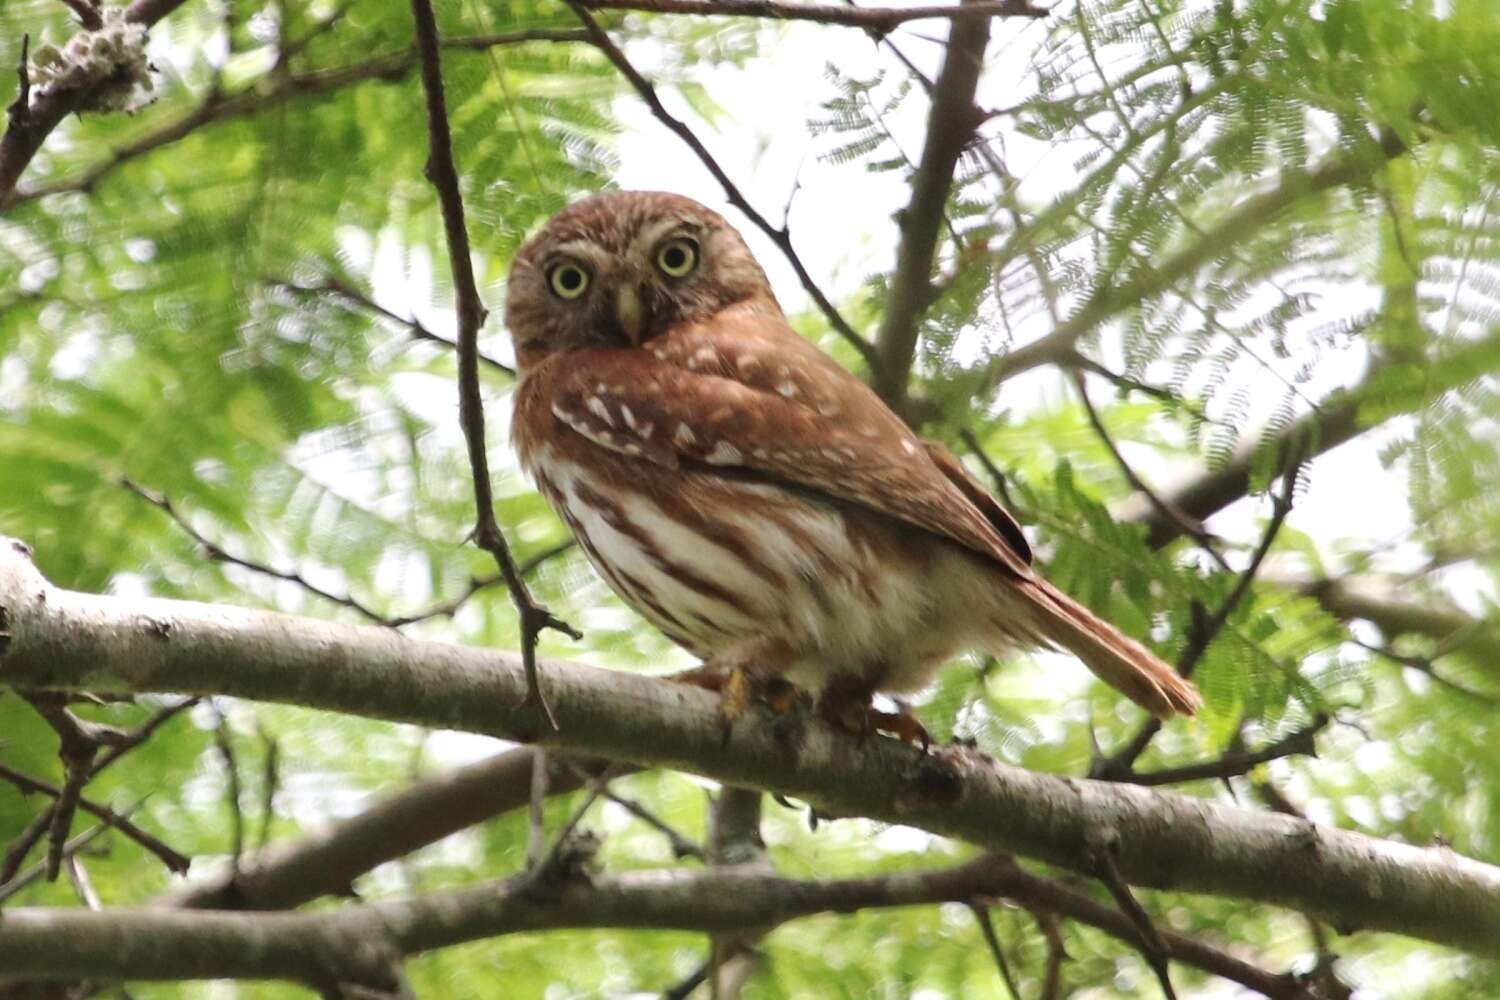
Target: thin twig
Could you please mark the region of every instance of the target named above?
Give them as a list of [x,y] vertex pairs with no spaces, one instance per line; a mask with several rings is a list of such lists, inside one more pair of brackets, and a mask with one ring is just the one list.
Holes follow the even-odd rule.
[[993,925],[988,906],[978,902],[971,902],[970,906],[1002,980],[1012,1000],[1022,1000],[1022,996],[1017,986]]
[[879,370],[879,358],[874,346],[854,330],[813,279],[793,247],[790,231],[786,226],[776,227],[750,204],[739,188],[692,130],[681,120],[672,115],[662,103],[653,84],[639,72],[583,5],[573,0],[566,0],[589,33],[590,41],[606,55],[646,104],[652,115],[687,145],[722,188],[727,199],[775,244],[792,267],[804,289],[824,314],[833,329],[857,350],[873,375]]
[[[173,873],[182,874],[188,870],[190,860],[109,807],[80,796],[77,803],[78,808],[104,820],[159,858]],[[49,782],[29,776],[0,763],[0,778],[10,783],[24,793],[36,793],[46,795],[54,799],[60,798],[63,790]],[[5,881],[7,876],[0,873],[0,882]]]
[[209,560],[237,566],[259,574],[295,584],[306,591],[332,603],[351,609],[367,619],[378,624],[391,624],[390,620],[362,604],[351,596],[336,594],[312,583],[295,570],[279,570],[271,566],[232,554],[197,530],[185,516],[181,514],[165,495],[152,492],[127,478],[121,478],[120,485],[164,512],[203,549]]
[[[1283,485],[1281,492],[1273,497],[1273,511],[1251,560],[1228,596],[1213,615],[1207,617],[1198,602],[1193,604],[1194,621],[1187,642],[1176,664],[1178,672],[1186,678],[1191,674],[1249,590],[1292,507],[1297,480],[1301,471],[1306,452],[1299,446],[1291,453],[1282,473]],[[1096,759],[1090,769],[1090,776],[1103,780],[1125,780],[1133,772],[1134,764],[1161,729],[1161,721],[1154,718],[1144,724],[1126,745],[1109,757]]]
[[1115,461],[1131,488],[1142,494],[1166,518],[1176,525],[1181,532],[1191,538],[1226,572],[1233,572],[1228,563],[1201,522],[1194,522],[1179,509],[1162,498],[1138,475],[1119,449],[1089,397],[1083,373],[1075,370],[1072,374],[1072,379],[1090,424]]
[[1144,908],[1135,897],[1121,875],[1115,862],[1112,844],[1103,844],[1097,852],[1097,874],[1121,909],[1129,918],[1136,929],[1138,937],[1138,946],[1157,979],[1167,1000],[1177,1000],[1170,977],[1169,950],[1167,943]]
[[[414,317],[404,317],[376,303],[373,299],[336,277],[327,276],[315,285],[302,285],[290,281],[272,279],[269,283],[298,296],[332,296],[363,311],[368,312],[401,326],[413,340],[433,343],[456,351],[459,347],[456,342],[433,332]],[[479,363],[514,378],[514,369],[480,351],[478,355]]]
[[[0,882],[0,904],[4,902],[44,878],[47,872],[47,861],[35,866],[7,881]],[[104,821],[65,842],[60,851],[63,859],[73,856],[99,837],[114,828],[110,822]],[[126,810],[127,816],[135,810]]]
[[750,17],[781,20],[806,20],[828,25],[855,27],[884,34],[909,21],[926,19],[983,20],[999,17],[1045,18],[1049,11],[1020,0],[1008,0],[949,5],[884,8],[861,8],[781,2],[777,0],[586,0],[585,7],[597,10],[629,10],[664,14]]
[[51,827],[54,809],[49,807],[36,815],[15,839],[8,845],[4,858],[0,862],[0,894],[15,877],[26,857]]
[[[146,740],[158,729],[173,717],[198,703],[199,698],[189,698],[159,710],[138,728],[116,739],[96,759],[85,780],[85,784]],[[47,831],[52,828],[59,809],[59,801],[55,801],[43,809],[11,844],[0,864],[0,885],[6,885],[15,875],[26,856]],[[111,812],[103,817],[108,825],[121,814]]]
[[474,277],[459,180],[453,155],[440,62],[441,58],[437,27],[430,0],[411,0],[426,103],[429,153],[425,174],[436,190],[441,207],[457,306],[460,421],[467,443],[477,510],[474,541],[497,561],[519,617],[521,649],[528,687],[526,702],[540,713],[554,732],[558,725],[541,689],[536,660],[536,646],[541,632],[550,628],[578,640],[582,634],[533,600],[495,518],[485,442],[485,422],[478,376],[477,334],[486,317]]
[[229,733],[227,719],[215,704],[216,722],[214,733],[214,743],[225,772],[224,799],[229,808],[231,823],[231,846],[230,857],[232,877],[238,877],[244,852],[245,826],[242,804],[242,787],[237,755]]
[[1296,755],[1317,757],[1315,736],[1331,722],[1331,717],[1320,713],[1307,725],[1256,751],[1232,749],[1213,760],[1143,773],[1133,772],[1119,779],[1123,782],[1145,786],[1159,786],[1197,780],[1213,779],[1220,780],[1245,774],[1262,764]]
[[275,799],[280,783],[280,745],[277,739],[260,728],[257,722],[257,728],[264,748],[261,781],[260,824],[256,840],[257,851],[263,851],[269,843],[275,814],[274,809]]
[[65,869],[76,893],[87,909],[98,912],[102,907],[102,903],[97,891],[82,862],[76,853],[69,856],[65,862]]
[[94,762],[103,742],[90,730],[95,727],[74,716],[60,699],[48,694],[26,694],[22,696],[57,734],[59,741],[58,755],[63,766],[64,781],[52,806],[45,868],[47,881],[55,881],[61,873],[65,847],[75,813],[82,797],[82,789],[92,775]]
[[960,430],[960,437],[990,477],[992,487],[1000,494],[1006,508],[1014,515],[1021,519],[1024,512],[1019,509],[1014,502],[1008,489],[1007,478],[989,456],[972,430],[966,427]]
[[662,833],[668,840],[674,855],[679,860],[690,857],[702,859],[706,856],[703,848],[642,805],[634,800],[621,795],[606,786],[601,793],[607,800],[623,808],[638,819]]
[[88,0],[62,0],[78,18],[82,26],[88,31],[97,31],[103,27],[103,19],[97,7]]
[[1047,911],[1034,908],[1028,909],[1037,924],[1046,944],[1046,957],[1038,1000],[1057,1000],[1062,986],[1062,966],[1069,957],[1055,915]]
[[548,758],[545,750],[540,744],[531,748],[531,776],[528,809],[527,868],[535,871],[540,867],[546,850],[545,835],[545,801],[548,795]]

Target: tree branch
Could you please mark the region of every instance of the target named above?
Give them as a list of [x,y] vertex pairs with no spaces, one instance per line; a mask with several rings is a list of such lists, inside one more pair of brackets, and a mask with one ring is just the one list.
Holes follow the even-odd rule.
[[[309,96],[368,81],[397,82],[418,65],[415,47],[382,54],[357,63],[295,74],[279,74],[257,80],[231,96],[211,94],[197,106],[114,150],[105,158],[74,175],[12,192],[8,200],[0,195],[0,207],[7,208],[54,194],[91,191],[98,182],[123,164],[179,141],[202,126],[258,113],[295,98]],[[441,40],[443,49],[477,52],[495,47],[535,42],[560,43],[589,43],[587,33],[577,29],[528,28],[506,33],[457,37]]]
[[518,739],[541,738],[548,748],[694,772],[727,784],[760,788],[807,801],[825,815],[860,815],[908,825],[1087,872],[1095,830],[1117,830],[1119,872],[1131,884],[1242,898],[1296,908],[1342,927],[1389,930],[1485,954],[1500,955],[1500,869],[1441,850],[1389,842],[1275,815],[1129,786],[1039,774],[1003,765],[962,746],[927,754],[884,738],[863,742],[809,716],[797,741],[781,740],[762,713],[724,738],[713,694],[686,685],[555,661],[547,663],[562,730],[549,732],[522,703],[527,679],[515,654],[416,640],[378,627],[352,626],[232,607],[88,595],[52,587],[36,570],[23,543],[4,540],[0,550],[0,681],[19,688],[218,693]]
[[[1136,933],[1127,918],[1082,895],[1024,871],[1006,857],[988,856],[952,868],[831,881],[794,880],[736,867],[637,871],[589,881],[578,878],[539,892],[528,878],[316,913],[184,913],[160,908],[103,910],[11,908],[0,923],[0,963],[8,974],[34,977],[163,980],[198,978],[280,978],[316,983],[339,979],[360,982],[386,975],[392,958],[507,933],[567,928],[673,928],[726,932],[770,926],[810,914],[1000,897],[1022,899],[1044,911],[1078,919],[1129,941]],[[1272,974],[1189,938],[1165,931],[1161,936],[1165,954],[1278,998],[1311,1000],[1293,976]]]
[[[267,283],[299,297],[332,297],[353,308],[396,324],[404,329],[412,340],[432,343],[456,351],[459,345],[454,341],[435,333],[414,317],[403,317],[380,305],[367,295],[336,277],[326,276],[315,285],[303,285],[288,280],[274,279]],[[512,368],[480,351],[478,361],[493,370],[514,378],[515,373]]]
[[993,385],[1042,365],[1065,363],[1081,339],[1122,311],[1163,292],[1244,241],[1299,200],[1370,177],[1382,164],[1406,152],[1406,147],[1392,135],[1385,136],[1377,157],[1367,152],[1340,154],[1315,166],[1285,171],[1272,189],[1246,199],[1226,215],[1204,236],[1128,282],[1100,286],[1067,321],[1050,333],[993,361],[988,382]]
[[[1424,369],[1418,396],[1401,374],[1410,367],[1410,360],[1377,359],[1355,386],[1328,396],[1312,411],[1292,423],[1271,446],[1278,461],[1298,448],[1310,459],[1341,445],[1392,417],[1415,411],[1428,401],[1473,379],[1475,371],[1491,371],[1500,361],[1500,326],[1481,337],[1457,344],[1444,356],[1431,358]],[[1202,521],[1248,494],[1259,445],[1248,444],[1220,469],[1206,474],[1169,493],[1163,500],[1187,517]],[[1163,547],[1181,535],[1181,527],[1158,510],[1145,508],[1125,519],[1149,527],[1148,542],[1154,547]]]
[[[357,877],[381,864],[403,856],[477,822],[520,808],[526,803],[530,774],[530,750],[508,751],[398,792],[358,815],[343,820],[327,830],[275,848],[250,861],[236,886],[222,879],[160,898],[156,905],[219,909],[291,909],[324,895],[343,894]],[[1002,894],[1006,899],[1032,910],[1043,920],[1058,914],[1093,926],[1133,944],[1134,929],[1123,915],[1054,881],[1013,868]],[[1164,934],[1170,957],[1241,983],[1270,996],[1311,1000],[1290,975],[1272,975],[1194,939]],[[603,770],[603,762],[580,762],[576,760],[553,767],[550,794],[570,793]],[[981,887],[975,887],[969,901],[986,898]],[[1005,860],[993,857],[986,864],[1004,866]],[[693,985],[708,977],[704,968]],[[923,877],[921,872],[898,877]]]
[[[973,17],[953,23],[944,62],[933,87],[924,148],[912,182],[911,199],[900,217],[901,236],[897,249],[896,264],[876,340],[880,362],[872,384],[881,397],[899,411],[905,401],[909,376],[915,357],[921,319],[935,298],[932,274],[939,236],[957,162],[985,115],[973,103],[989,38],[990,21]],[[974,4],[962,4],[957,10],[973,9]]]
[[585,0],[581,5],[593,10],[630,10],[653,13],[680,15],[749,17],[780,20],[805,20],[823,24],[855,27],[883,34],[909,21],[940,18],[958,21],[985,21],[998,17],[1044,18],[1051,12],[1020,0],[886,8],[863,8],[813,4],[779,2],[775,0]]
[[[173,872],[179,874],[186,872],[189,868],[190,860],[153,835],[139,827],[130,820],[108,807],[80,795],[77,804],[78,808],[105,821],[105,826],[112,826],[156,856]],[[0,764],[0,778],[10,783],[24,793],[39,793],[58,800],[63,790],[48,782],[32,777]]]
[[[23,93],[12,107],[7,129],[0,141],[0,210],[8,207],[13,192],[20,177],[47,137],[65,117],[83,107],[91,95],[89,90],[56,89],[40,93],[34,101],[27,101],[28,95]],[[181,5],[186,0],[136,0],[126,10],[124,16],[127,22],[149,27]]]
[[459,419],[466,440],[476,503],[475,543],[494,557],[509,591],[519,619],[520,640],[527,687],[524,704],[540,713],[555,730],[558,723],[541,689],[535,651],[540,634],[549,628],[580,640],[582,635],[534,601],[496,520],[487,458],[485,418],[478,374],[478,332],[487,316],[475,282],[459,181],[452,148],[441,69],[438,32],[430,0],[411,0],[426,100],[429,152],[425,173],[439,196],[454,287],[458,323]]

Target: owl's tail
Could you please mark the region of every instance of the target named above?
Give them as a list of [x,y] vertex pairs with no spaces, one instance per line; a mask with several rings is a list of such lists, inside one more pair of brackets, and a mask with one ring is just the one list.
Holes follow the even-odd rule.
[[1168,719],[1175,715],[1193,715],[1203,702],[1196,687],[1143,645],[1096,616],[1084,606],[1041,578],[1021,582],[1017,587],[1029,607],[1031,624],[1043,637],[1077,656],[1099,678],[1159,718]]

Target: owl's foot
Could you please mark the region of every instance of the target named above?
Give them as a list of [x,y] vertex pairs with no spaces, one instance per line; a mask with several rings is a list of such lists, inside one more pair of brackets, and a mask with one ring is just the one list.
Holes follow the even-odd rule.
[[930,734],[908,707],[898,703],[896,712],[886,712],[876,708],[869,700],[839,696],[826,690],[819,702],[819,708],[824,717],[833,724],[865,740],[873,733],[884,733],[894,736],[908,744],[919,743],[924,753],[929,749],[931,742]]
[[903,742],[908,744],[919,743],[924,753],[929,750],[931,743],[930,735],[923,725],[907,707],[898,703],[896,712],[890,713],[879,710],[872,705],[867,707],[868,726],[878,732],[884,732],[897,737]]

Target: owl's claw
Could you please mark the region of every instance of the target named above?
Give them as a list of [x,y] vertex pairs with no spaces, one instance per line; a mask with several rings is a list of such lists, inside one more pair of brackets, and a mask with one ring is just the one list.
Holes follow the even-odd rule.
[[825,695],[820,704],[823,715],[835,725],[866,741],[872,733],[887,733],[908,744],[919,743],[925,754],[931,746],[930,734],[907,706],[899,704],[896,712],[887,712],[877,709],[872,704],[852,699],[829,698]]
[[903,705],[898,705],[898,711],[891,713],[881,711],[871,706],[867,706],[867,723],[870,729],[891,734],[907,744],[919,743],[924,754],[931,747],[931,738],[929,733],[913,713]]
[[720,701],[718,713],[723,743],[728,744],[735,721],[747,711],[753,699],[754,687],[747,670],[733,666],[724,679],[720,691]]

